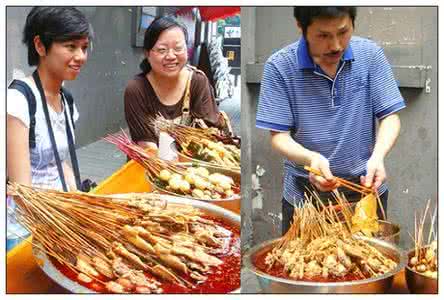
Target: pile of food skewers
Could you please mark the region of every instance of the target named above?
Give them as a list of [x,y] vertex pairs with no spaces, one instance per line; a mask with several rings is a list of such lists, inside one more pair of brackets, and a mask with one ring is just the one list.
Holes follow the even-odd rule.
[[162,118],[158,118],[152,121],[152,122],[156,129],[156,130],[166,132],[174,138],[179,148],[180,153],[192,159],[231,169],[240,169],[241,159],[240,139],[221,135],[213,128],[195,128],[174,123]]
[[[316,193],[312,192],[312,198],[307,197],[306,201],[299,206],[295,208],[292,225],[288,231],[266,255],[264,261],[267,266],[267,271],[276,275],[298,280],[315,281],[345,281],[365,279],[385,274],[395,269],[398,265],[394,260],[381,252],[364,238],[360,235],[372,237],[378,230],[377,206],[376,202],[378,198],[371,190],[360,185],[338,178],[340,184],[363,195],[362,199],[357,205],[354,213],[348,201],[337,192],[333,194],[336,201],[336,206],[330,201],[325,205]],[[321,177],[320,171],[305,166],[305,169]],[[262,264],[258,261],[258,266]]]
[[430,201],[428,201],[422,217],[417,218],[415,213],[415,234],[413,238],[415,244],[415,248],[412,256],[409,257],[408,266],[415,271],[425,276],[437,279],[438,267],[437,247],[438,249],[436,233],[434,229],[436,217],[436,209],[434,215],[430,214],[430,229],[427,238],[424,235],[424,228],[427,215],[430,205]]
[[265,261],[270,270],[276,264],[282,267],[285,274],[290,278],[301,280],[343,281],[364,279],[384,274],[394,269],[397,263],[379,251],[365,240],[354,236],[351,229],[351,220],[346,217],[344,222],[334,210],[317,207],[311,202],[307,201],[302,206],[295,208],[293,222],[288,232],[283,236],[279,242],[268,254]]
[[[340,205],[336,206],[330,203],[329,208],[336,207],[334,208],[339,209],[344,219],[349,219],[351,223],[351,231],[355,234],[362,234],[368,237],[375,237],[379,232],[380,228],[378,220],[378,213],[377,215],[378,203],[383,218],[385,221],[385,213],[379,195],[372,189],[346,180],[341,178],[337,177],[339,184],[353,191],[362,195],[362,198],[356,204],[353,210],[345,197],[337,192],[333,193],[335,202]],[[319,171],[306,166],[305,169],[319,176],[323,176]],[[316,194],[312,194],[313,197],[317,198]],[[320,202],[320,199],[316,199]]]
[[181,196],[204,200],[231,200],[240,198],[240,185],[234,181],[232,177],[219,173],[210,173],[206,167],[202,166],[195,166],[187,167],[159,159],[146,153],[141,147],[134,143],[124,134],[118,135],[110,135],[104,139],[116,145],[122,151],[141,165],[146,169],[149,180],[159,189]]
[[116,293],[163,293],[162,283],[166,283],[180,287],[185,291],[205,282],[210,275],[224,263],[222,257],[233,255],[237,256],[240,269],[240,249],[233,246],[232,239],[236,238],[231,231],[205,215],[203,211],[189,205],[169,204],[159,194],[134,194],[127,197],[105,196],[75,192],[68,193],[35,188],[8,182],[8,194],[16,196],[18,206],[16,212],[16,219],[33,234],[33,244],[53,259],[77,273],[75,280],[97,291]]

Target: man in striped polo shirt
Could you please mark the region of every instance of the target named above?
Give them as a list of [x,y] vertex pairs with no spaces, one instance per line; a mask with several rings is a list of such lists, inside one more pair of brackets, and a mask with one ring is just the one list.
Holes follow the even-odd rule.
[[[270,130],[272,147],[285,157],[284,168],[284,186],[282,208],[283,220],[281,233],[287,232],[294,210],[294,206],[303,201],[306,188],[312,185],[325,197],[324,193],[339,187],[332,174],[378,189],[384,208],[386,208],[388,189],[385,183],[386,175],[384,164],[384,158],[393,146],[400,131],[400,121],[397,112],[406,106],[398,88],[389,63],[386,58],[381,47],[369,40],[353,36],[356,7],[294,7],[294,15],[302,35],[299,40],[273,54],[265,64],[256,119],[256,127]],[[308,165],[321,171],[325,178],[306,173],[301,166]],[[346,192],[347,199],[353,201],[361,196]]]

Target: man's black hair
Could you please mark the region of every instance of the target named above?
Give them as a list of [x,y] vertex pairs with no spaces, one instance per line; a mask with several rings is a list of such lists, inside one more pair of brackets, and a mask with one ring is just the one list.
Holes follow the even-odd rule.
[[336,7],[328,6],[294,6],[294,17],[298,22],[302,30],[304,37],[306,34],[308,26],[312,23],[313,19],[318,18],[333,18],[342,17],[346,15],[349,15],[352,21],[353,27],[357,11],[356,7],[346,6],[334,6]]
[[46,51],[49,51],[53,42],[63,42],[71,40],[75,40],[90,36],[90,25],[84,14],[75,8],[71,7],[42,7],[34,7],[27,16],[25,26],[23,32],[23,42],[28,46],[28,64],[31,66],[38,65],[39,61],[39,56],[34,45],[34,40],[35,36],[40,36],[40,39],[45,47]]
[[[157,17],[150,25],[145,31],[143,48],[148,51],[153,48],[162,32],[171,28],[175,28],[175,27],[179,28],[183,31],[185,38],[185,43],[189,42],[188,41],[188,32],[186,27],[181,23],[174,18],[170,16],[163,16],[161,17]],[[146,58],[140,63],[140,68],[145,75],[147,73],[152,69],[147,59]]]

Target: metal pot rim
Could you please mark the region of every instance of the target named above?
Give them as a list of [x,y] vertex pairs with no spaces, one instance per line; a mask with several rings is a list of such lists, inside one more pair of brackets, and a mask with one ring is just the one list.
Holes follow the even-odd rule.
[[321,285],[327,287],[344,287],[370,283],[388,278],[393,276],[402,270],[406,264],[406,255],[403,251],[393,244],[379,239],[364,237],[358,237],[361,239],[370,241],[376,244],[379,244],[384,247],[396,251],[399,255],[399,263],[395,269],[385,274],[367,279],[351,281],[335,282],[321,282],[301,281],[277,277],[258,270],[252,261],[253,256],[260,250],[277,242],[280,238],[269,240],[255,246],[247,251],[243,256],[243,262],[247,269],[256,275],[256,276],[266,278],[266,279],[290,285],[313,287],[318,287]]

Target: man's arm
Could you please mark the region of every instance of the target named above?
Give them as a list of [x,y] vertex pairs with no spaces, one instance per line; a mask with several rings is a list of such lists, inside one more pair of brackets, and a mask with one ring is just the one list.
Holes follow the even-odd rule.
[[399,135],[401,125],[398,114],[392,114],[380,120],[380,122],[376,142],[372,155],[367,164],[367,173],[365,177],[361,177],[361,183],[369,187],[373,185],[376,190],[386,178],[386,174],[384,164],[384,159],[394,145]]
[[328,160],[325,157],[318,153],[305,148],[301,145],[293,140],[289,132],[282,132],[270,131],[271,135],[271,142],[273,149],[283,155],[290,160],[302,165],[308,165],[313,168],[321,171],[325,178],[320,176],[316,176],[310,173],[309,178],[310,182],[316,186],[320,191],[329,191],[337,187],[338,184],[336,179],[331,173]]

